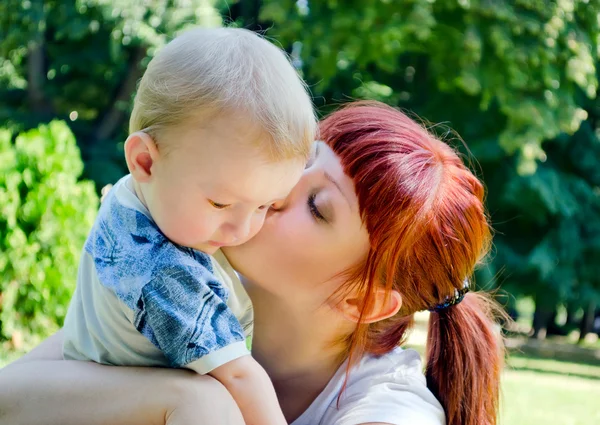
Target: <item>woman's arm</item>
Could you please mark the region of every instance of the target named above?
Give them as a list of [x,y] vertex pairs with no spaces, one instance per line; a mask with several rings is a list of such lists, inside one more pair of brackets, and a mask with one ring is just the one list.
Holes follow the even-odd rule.
[[68,361],[61,360],[62,335],[60,331],[23,358],[0,370],[0,424],[23,425],[94,425],[98,424],[125,425],[162,425],[243,424],[242,416],[231,396],[219,382],[210,377],[183,370],[152,368],[104,366],[90,362]]

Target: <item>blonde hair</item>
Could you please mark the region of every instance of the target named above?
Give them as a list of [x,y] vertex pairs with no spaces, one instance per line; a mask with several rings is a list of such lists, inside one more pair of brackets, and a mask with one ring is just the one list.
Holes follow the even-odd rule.
[[184,33],[167,44],[150,62],[140,82],[135,99],[129,127],[129,132],[144,131],[156,138],[156,133],[202,116],[204,112],[211,114],[229,111],[246,114],[270,136],[271,143],[263,147],[273,160],[289,159],[301,156],[308,159],[316,130],[316,117],[306,86],[290,63],[284,52],[257,34],[244,29],[228,28],[197,28]]

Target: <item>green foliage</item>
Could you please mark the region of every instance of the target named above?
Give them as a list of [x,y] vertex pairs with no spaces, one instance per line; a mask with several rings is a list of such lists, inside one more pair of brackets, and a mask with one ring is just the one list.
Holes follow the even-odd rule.
[[26,130],[56,118],[67,121],[77,140],[85,163],[84,175],[94,180],[100,186],[113,182],[125,173],[122,145],[127,136],[127,124],[136,85],[152,55],[174,35],[192,25],[220,26],[221,18],[212,6],[215,0],[151,0],[142,2],[134,0],[117,1],[111,0],[3,0],[0,5],[0,124],[16,131]]
[[[262,10],[262,19],[275,22],[270,35],[287,46],[300,41],[307,78],[314,83],[317,91],[327,95],[328,89],[341,74],[352,72],[350,87],[344,87],[344,94],[364,95],[373,81],[390,86],[388,101],[398,103],[391,93],[401,94],[404,84],[415,79],[415,73],[429,73],[430,89],[478,97],[479,109],[488,110],[492,102],[496,103],[505,124],[499,134],[499,144],[509,153],[520,152],[520,171],[525,174],[535,171],[535,161],[543,158],[542,141],[553,138],[563,132],[574,133],[586,115],[576,102],[573,93],[578,89],[594,98],[598,86],[596,71],[598,22],[596,16],[600,9],[597,1],[575,1],[505,0],[489,1],[467,0],[420,0],[398,1],[362,0],[341,3],[337,1],[308,2],[307,8],[298,7],[295,0],[280,1],[266,0]],[[401,58],[407,55],[425,57],[420,63],[403,64]]]
[[16,333],[46,335],[57,329],[64,318],[70,297],[75,286],[79,256],[88,231],[93,223],[98,205],[98,200],[92,182],[78,181],[84,167],[73,135],[65,123],[54,121],[48,124],[18,135],[14,141],[11,132],[5,129],[0,129],[0,340],[14,337]]

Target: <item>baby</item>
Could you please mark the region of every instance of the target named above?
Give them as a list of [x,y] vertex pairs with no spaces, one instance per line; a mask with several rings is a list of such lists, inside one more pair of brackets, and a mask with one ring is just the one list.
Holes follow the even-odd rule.
[[90,360],[103,364],[183,367],[219,379],[235,399],[247,424],[286,424],[268,375],[250,355],[253,315],[249,297],[219,248],[243,243],[259,232],[270,206],[286,197],[300,177],[313,144],[316,122],[312,106],[305,87],[281,50],[246,29],[194,29],[174,39],[153,58],[139,85],[130,121],[130,134],[124,146],[129,175],[119,181],[106,198],[84,247],[78,273],[78,283],[64,325],[65,340],[63,350],[65,359]]

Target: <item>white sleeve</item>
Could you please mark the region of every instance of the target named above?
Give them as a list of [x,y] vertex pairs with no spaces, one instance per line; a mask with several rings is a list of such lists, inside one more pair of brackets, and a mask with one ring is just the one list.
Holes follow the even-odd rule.
[[182,367],[195,371],[197,374],[208,374],[218,367],[244,356],[251,354],[244,341],[240,342],[235,342],[216,351],[211,352],[196,360]]
[[346,389],[346,394],[343,394],[338,407],[334,401],[330,409],[325,425],[358,425],[368,423],[383,423],[395,425],[445,425],[445,415],[441,405],[426,386],[422,375],[418,377],[404,374],[400,372],[392,372],[370,382],[364,381],[362,385],[358,382]]

